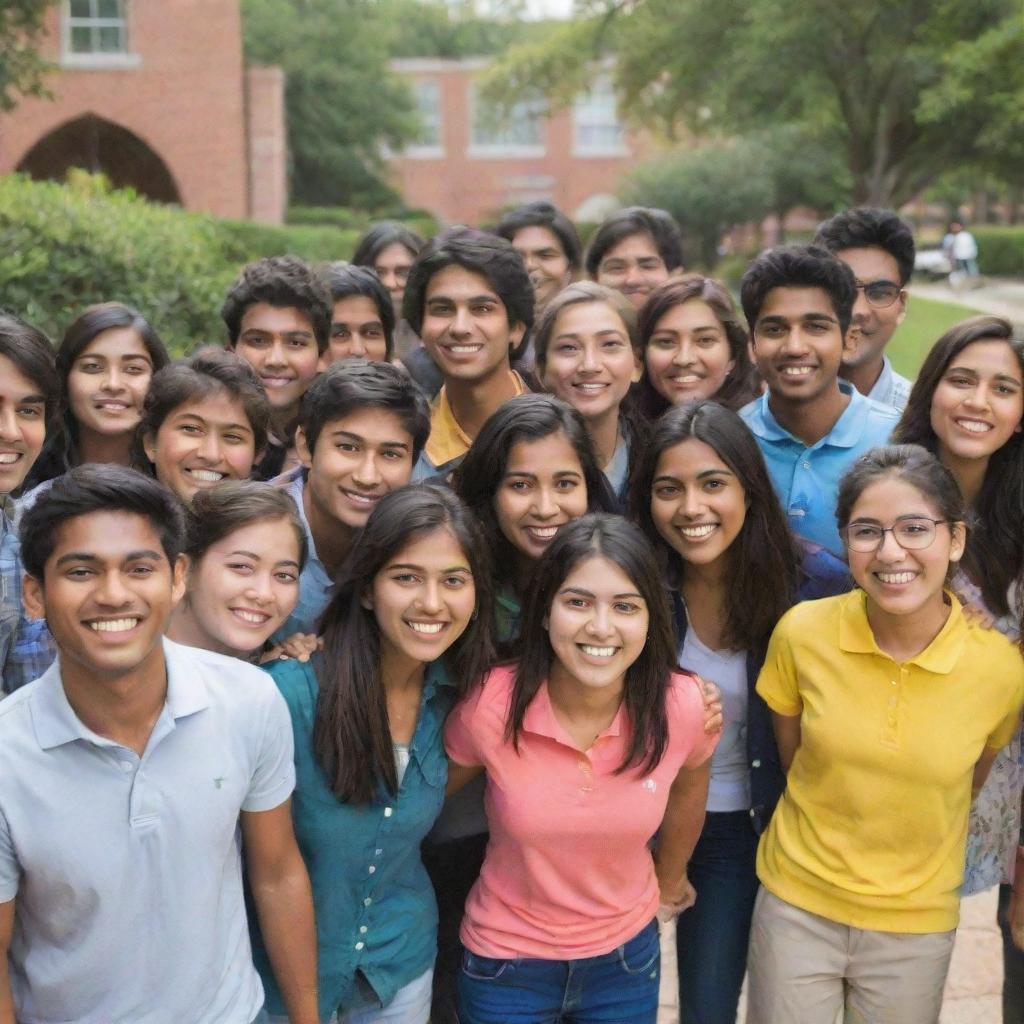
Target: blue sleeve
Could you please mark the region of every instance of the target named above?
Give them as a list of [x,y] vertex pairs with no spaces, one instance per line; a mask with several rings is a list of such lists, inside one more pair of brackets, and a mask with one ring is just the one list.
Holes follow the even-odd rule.
[[830,552],[801,538],[799,542],[804,551],[801,581],[797,591],[797,601],[813,600],[847,593],[855,587],[846,564]]

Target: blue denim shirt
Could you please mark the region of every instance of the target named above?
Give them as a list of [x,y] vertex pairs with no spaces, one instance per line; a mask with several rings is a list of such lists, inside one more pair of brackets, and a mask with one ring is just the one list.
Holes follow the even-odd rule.
[[[282,692],[291,714],[295,746],[296,786],[292,807],[296,836],[310,875],[317,928],[319,1009],[323,1020],[357,1000],[357,972],[361,973],[383,1004],[389,1003],[399,989],[424,973],[436,957],[437,910],[433,889],[420,857],[420,845],[442,808],[448,768],[442,740],[443,724],[456,696],[444,668],[438,661],[427,666],[419,717],[410,747],[410,760],[396,797],[386,793],[369,805],[344,804],[333,794],[313,752],[313,731],[319,687],[316,674],[323,657],[317,653],[309,663],[278,661],[265,666]],[[258,940],[254,945],[255,961],[266,990],[267,1008],[271,1014],[284,1014],[284,1007],[265,950]]]
[[739,413],[754,434],[761,448],[772,481],[793,532],[841,557],[845,557],[835,517],[839,481],[857,458],[871,448],[887,444],[899,418],[898,411],[863,396],[845,381],[839,381],[840,388],[851,400],[828,434],[809,447],[780,426],[769,408],[769,394],[765,393],[741,409]]

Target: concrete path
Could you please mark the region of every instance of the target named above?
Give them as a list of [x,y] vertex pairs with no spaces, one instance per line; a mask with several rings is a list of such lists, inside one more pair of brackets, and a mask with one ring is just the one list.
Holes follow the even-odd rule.
[[946,302],[957,303],[979,311],[1005,317],[1016,324],[1024,326],[1024,281],[1006,278],[980,278],[977,286],[955,290],[947,282],[924,283],[913,283],[909,289],[911,294]]
[[[1000,934],[995,923],[997,893],[994,889],[962,901],[961,920],[948,979],[940,1024],[999,1024],[1001,1017],[1002,957]],[[662,927],[662,981],[658,1024],[679,1024],[678,1001],[675,961],[674,929]],[[738,1022],[744,1020],[745,1006],[742,1000]]]

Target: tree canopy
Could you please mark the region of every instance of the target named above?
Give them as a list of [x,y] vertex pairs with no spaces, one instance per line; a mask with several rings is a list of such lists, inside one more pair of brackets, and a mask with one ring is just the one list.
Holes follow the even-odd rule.
[[45,91],[43,79],[48,65],[38,54],[38,46],[43,34],[43,26],[46,10],[53,0],[1,0],[0,5],[0,111],[11,110],[21,95],[40,95]]

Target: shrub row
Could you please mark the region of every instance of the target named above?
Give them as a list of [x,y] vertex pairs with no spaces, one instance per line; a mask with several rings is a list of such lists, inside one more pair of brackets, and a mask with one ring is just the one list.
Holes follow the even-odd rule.
[[1024,227],[986,226],[977,225],[969,228],[977,241],[979,252],[978,260],[980,273],[988,275],[1005,276],[1024,276]]

